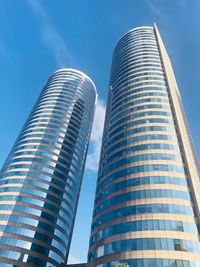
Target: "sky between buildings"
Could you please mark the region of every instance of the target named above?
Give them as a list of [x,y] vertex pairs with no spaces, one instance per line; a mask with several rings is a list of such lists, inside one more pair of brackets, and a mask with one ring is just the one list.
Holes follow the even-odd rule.
[[200,142],[199,138],[200,126],[200,54],[199,50],[200,44],[200,0],[0,0],[0,81],[1,85],[0,112],[1,127],[0,132],[0,165],[2,165],[40,92],[49,75],[58,68],[63,67],[76,68],[84,72],[91,77],[96,85],[99,96],[89,151],[72,242],[69,262],[86,262],[90,230],[96,182],[101,138],[112,56],[113,50],[119,38],[130,29],[137,26],[150,25],[156,22],[171,58],[181,93],[190,128],[198,156],[200,155]]

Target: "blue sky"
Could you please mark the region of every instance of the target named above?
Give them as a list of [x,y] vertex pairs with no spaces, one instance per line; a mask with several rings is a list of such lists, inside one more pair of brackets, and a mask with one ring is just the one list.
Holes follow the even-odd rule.
[[0,117],[1,124],[0,139],[0,164],[2,165],[48,76],[56,69],[60,67],[76,68],[83,71],[91,77],[96,85],[100,100],[97,106],[97,111],[86,168],[74,232],[70,254],[70,262],[80,262],[86,260],[91,221],[98,164],[98,154],[100,150],[100,144],[111,62],[113,49],[117,41],[125,32],[134,27],[142,25],[151,25],[156,22],[171,58],[181,93],[189,124],[198,156],[200,155],[200,142],[199,138],[200,126],[199,120],[200,110],[199,104],[200,100],[200,55],[199,51],[200,43],[200,0],[39,0],[0,0],[0,7],[1,12],[0,21],[0,70],[1,92]]

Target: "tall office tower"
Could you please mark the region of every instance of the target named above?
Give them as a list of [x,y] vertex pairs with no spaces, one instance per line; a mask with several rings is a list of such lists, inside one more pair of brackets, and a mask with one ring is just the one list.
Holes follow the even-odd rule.
[[43,267],[64,266],[67,260],[81,184],[88,144],[92,123],[96,98],[96,89],[90,78],[80,71],[69,69],[59,69],[48,80],[6,161],[2,169],[0,177],[0,267],[12,266],[28,267],[33,266]]
[[127,266],[134,267],[195,267],[200,266],[200,254],[199,231],[198,227],[200,220],[200,184],[197,164],[184,114],[178,89],[170,61],[156,26],[152,27],[139,27],[131,30],[122,37],[115,48],[112,65],[108,100],[97,185],[89,252],[89,267],[123,267]]

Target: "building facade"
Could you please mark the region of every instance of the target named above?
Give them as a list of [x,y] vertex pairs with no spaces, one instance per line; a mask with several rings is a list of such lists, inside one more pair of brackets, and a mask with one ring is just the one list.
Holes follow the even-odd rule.
[[119,41],[114,51],[111,73],[108,99],[101,153],[95,201],[88,259],[88,267],[195,267],[200,266],[199,224],[200,220],[200,189],[198,165],[193,148],[178,89],[171,64],[156,25],[152,27],[138,27],[127,32]]
[[65,266],[67,260],[81,184],[86,155],[93,118],[96,99],[96,89],[90,78],[82,72],[71,69],[59,69],[49,78],[24,126],[21,131],[0,173],[0,266],[6,267],[11,266],[38,266],[42,267]]

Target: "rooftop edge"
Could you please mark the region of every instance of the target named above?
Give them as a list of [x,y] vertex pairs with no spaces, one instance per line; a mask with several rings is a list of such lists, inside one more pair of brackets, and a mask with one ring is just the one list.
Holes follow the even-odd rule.
[[96,95],[98,95],[97,92],[96,87],[94,83],[90,77],[88,75],[81,71],[76,69],[70,68],[60,68],[53,72],[53,74],[54,74],[58,72],[65,71],[71,71],[76,73],[82,76],[90,81],[95,91]]

